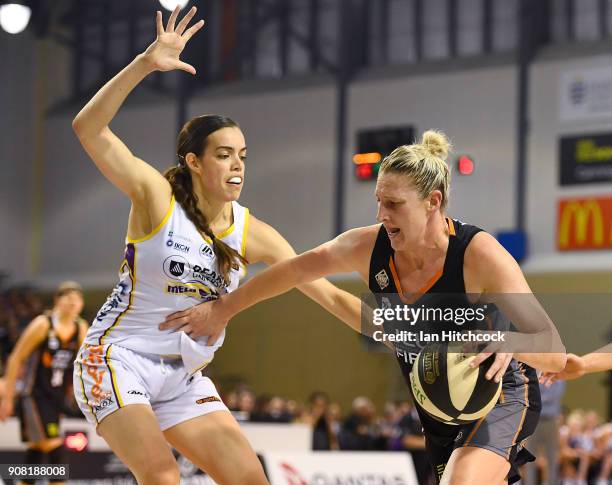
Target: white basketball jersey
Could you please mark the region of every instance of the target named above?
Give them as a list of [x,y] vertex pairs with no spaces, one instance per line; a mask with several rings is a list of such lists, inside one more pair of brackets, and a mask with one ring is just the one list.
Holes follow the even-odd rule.
[[[219,271],[211,241],[200,234],[183,209],[173,197],[168,212],[160,224],[146,237],[134,240],[126,237],[125,255],[119,271],[119,281],[103,306],[99,311],[87,335],[86,344],[101,345],[112,343],[140,352],[164,355],[180,355],[188,372],[193,373],[207,365],[223,342],[224,334],[212,347],[206,346],[206,339],[195,341],[181,331],[161,331],[158,327],[169,314],[189,308],[199,303],[214,299],[219,295],[236,289],[246,268],[236,266],[231,270],[229,283],[225,281]],[[232,201],[233,225],[217,237],[244,256],[246,247],[249,210]]]

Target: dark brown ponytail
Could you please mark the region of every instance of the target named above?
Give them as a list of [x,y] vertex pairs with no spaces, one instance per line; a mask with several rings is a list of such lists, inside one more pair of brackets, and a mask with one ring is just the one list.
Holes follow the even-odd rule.
[[179,159],[178,165],[170,168],[164,173],[164,177],[169,181],[175,198],[199,232],[207,236],[212,242],[214,252],[218,262],[219,269],[225,281],[229,283],[231,270],[242,264],[247,264],[247,260],[237,251],[226,244],[215,236],[206,218],[198,207],[198,198],[193,189],[192,177],[184,157],[189,153],[193,153],[199,158],[205,150],[207,138],[210,134],[224,127],[238,127],[236,123],[229,118],[217,115],[205,115],[193,119],[186,123],[182,129],[178,138],[177,155]]

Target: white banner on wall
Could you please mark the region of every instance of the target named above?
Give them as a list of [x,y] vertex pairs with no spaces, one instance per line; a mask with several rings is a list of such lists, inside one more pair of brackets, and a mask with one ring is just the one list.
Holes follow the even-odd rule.
[[612,67],[600,67],[602,68],[579,69],[561,73],[560,82],[560,117],[563,122],[584,121],[604,119],[612,119]]
[[321,452],[299,453],[269,452],[263,453],[266,469],[271,485],[419,485],[416,476],[411,456],[405,452]]

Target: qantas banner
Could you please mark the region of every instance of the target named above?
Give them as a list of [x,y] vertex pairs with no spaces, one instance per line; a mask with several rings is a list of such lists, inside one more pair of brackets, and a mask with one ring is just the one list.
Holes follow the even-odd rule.
[[263,454],[265,466],[271,485],[418,485],[411,456],[407,453],[401,452],[320,452],[298,453],[268,452]]

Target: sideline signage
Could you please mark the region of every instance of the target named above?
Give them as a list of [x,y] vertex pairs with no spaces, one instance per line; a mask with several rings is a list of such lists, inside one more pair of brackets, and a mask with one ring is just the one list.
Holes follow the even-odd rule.
[[322,451],[318,452],[298,453],[269,452],[263,454],[265,466],[271,485],[352,485],[356,484],[371,485],[418,485],[413,463],[410,454],[406,452],[329,452]]
[[612,67],[597,67],[596,68],[580,69],[563,72],[560,77],[560,91],[559,95],[561,120],[565,122],[588,121],[608,119],[612,119]]
[[562,186],[582,184],[601,183],[608,183],[612,181],[612,133],[600,133],[575,136],[562,137],[559,144],[560,162],[560,182]]
[[591,197],[587,198],[563,199],[558,202],[557,221],[557,249],[561,251],[612,249],[612,197]]

